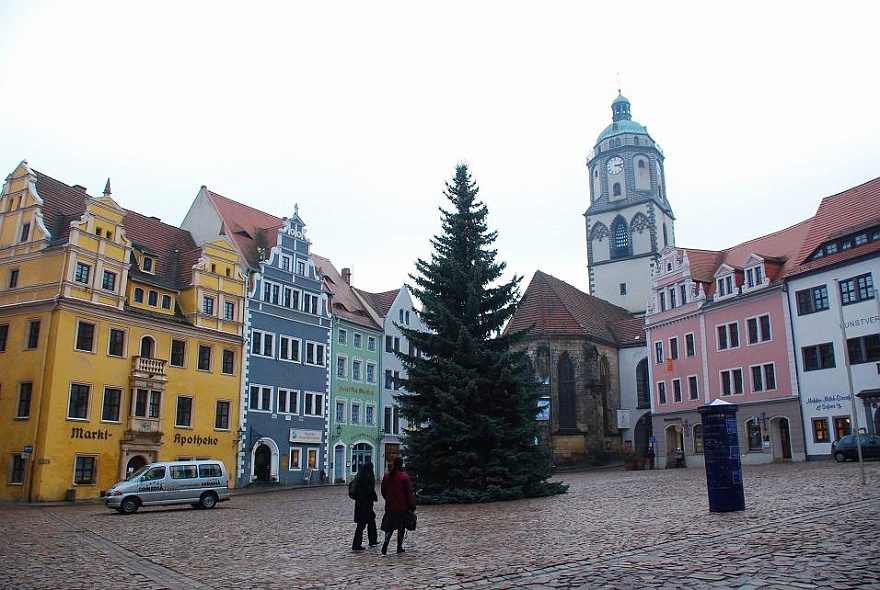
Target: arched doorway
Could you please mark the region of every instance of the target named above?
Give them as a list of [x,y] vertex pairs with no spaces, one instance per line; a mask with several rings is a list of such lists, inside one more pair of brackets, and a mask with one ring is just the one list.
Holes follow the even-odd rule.
[[334,448],[334,466],[333,481],[336,483],[345,483],[345,478],[344,468],[345,464],[345,455],[344,446],[340,444]]
[[256,448],[254,454],[254,475],[256,483],[269,483],[271,475],[271,449],[265,444],[259,444]]
[[126,466],[126,477],[127,477],[141,468],[148,463],[147,459],[141,455],[134,455],[128,462]]
[[671,425],[666,428],[665,435],[666,449],[666,467],[676,467],[676,453],[684,453],[684,446],[683,427],[680,425]]
[[633,450],[642,454],[642,456],[646,456],[653,433],[652,424],[651,413],[649,412],[641,416],[637,422],[634,431]]
[[360,467],[362,465],[368,461],[372,462],[372,455],[373,449],[368,443],[357,443],[352,448],[352,475],[356,474]]
[[770,437],[772,448],[774,461],[785,460],[790,460],[792,457],[790,425],[788,418],[782,417],[770,419]]
[[144,358],[153,358],[153,353],[155,345],[153,338],[149,336],[146,336],[141,339],[140,356]]

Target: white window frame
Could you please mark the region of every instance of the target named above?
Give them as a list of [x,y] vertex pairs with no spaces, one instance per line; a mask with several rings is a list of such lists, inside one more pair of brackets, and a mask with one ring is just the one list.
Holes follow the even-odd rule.
[[347,398],[338,398],[335,400],[334,415],[334,423],[339,424],[347,424]]
[[366,426],[374,426],[376,413],[375,412],[376,408],[375,404],[370,403],[366,404],[365,403],[364,420]]
[[[277,413],[288,415],[295,415],[299,414],[300,391],[297,390],[279,387],[276,393],[276,401]],[[281,401],[283,392],[286,402],[285,407],[282,407]]]
[[656,341],[654,344],[655,360],[655,364],[662,364],[666,361],[663,353],[663,341]]
[[321,343],[310,341],[306,341],[306,353],[304,359],[304,364],[314,366],[326,367],[326,346]]
[[351,407],[349,415],[350,423],[354,425],[357,425],[361,424],[362,418],[361,410],[364,405],[358,400],[352,400]]
[[658,381],[656,384],[657,401],[658,405],[666,405],[669,403],[668,396],[666,390],[666,385],[665,381]]
[[[770,314],[761,314],[759,315],[746,318],[746,333],[748,341],[748,345],[756,345],[772,341],[772,319]],[[749,323],[753,321],[755,322],[757,339],[753,342],[751,339],[751,332]],[[767,324],[768,334],[764,334],[761,325],[760,318],[767,317]]]
[[[741,343],[741,332],[739,328],[738,320],[732,322],[724,323],[716,325],[714,330],[716,343],[716,352],[741,348],[740,347]],[[737,341],[735,346],[731,346],[731,331],[730,327],[734,325],[736,326]],[[722,349],[719,334],[719,328],[724,328],[725,334],[726,346]]]
[[[274,358],[275,351],[274,353],[275,342],[274,333],[266,332],[261,330],[253,329],[251,339],[250,354],[266,358]],[[266,348],[266,341],[268,336],[268,338],[271,349],[267,355]]]
[[[175,406],[175,415],[174,420],[176,428],[193,428],[194,417],[195,409],[194,396],[190,395],[177,395],[177,398]],[[178,423],[178,415],[181,399],[189,399],[190,403],[189,413],[190,415],[190,424],[184,424]]]
[[668,342],[669,346],[669,358],[672,360],[678,360],[679,356],[678,337],[670,337]]
[[367,383],[376,383],[376,372],[377,366],[375,362],[368,361],[366,364],[366,368],[365,377]]
[[364,378],[363,369],[363,360],[359,358],[352,358],[351,375],[351,380],[358,382],[363,382]]
[[[275,400],[274,393],[274,388],[270,386],[251,383],[248,388],[247,410],[252,412],[273,413]],[[254,389],[257,389],[257,407],[252,407],[252,401]],[[264,393],[268,391],[268,402],[263,408]]]
[[[312,392],[306,391],[303,395],[305,404],[303,410],[303,415],[311,417],[323,417],[324,413],[324,394],[319,392]],[[318,413],[314,413],[315,408],[317,408]],[[312,412],[306,411],[310,409],[313,410]]]
[[[692,358],[696,356],[696,341],[694,332],[689,332],[684,335],[685,339],[685,354],[686,358]],[[689,354],[688,347],[688,341],[689,337],[692,345],[693,352]]]
[[[98,335],[98,326],[96,323],[78,319],[76,329],[74,336],[74,351],[81,352],[95,353],[97,345]],[[92,328],[92,340],[90,349],[79,348],[80,330],[82,325],[90,325]]]
[[348,340],[347,336],[348,334],[346,329],[339,328],[337,335],[337,340],[338,344],[343,345],[347,345],[347,340]]
[[[719,371],[719,397],[730,397],[744,394],[745,388],[744,378],[741,367],[733,367]],[[740,376],[740,385],[741,389],[739,392],[735,391],[735,382],[734,375],[738,372]],[[728,384],[730,392],[729,394],[724,394],[724,386],[726,382]]]
[[315,315],[319,314],[318,313],[318,296],[311,293],[303,292],[301,298],[302,306],[301,311]]
[[690,401],[699,400],[700,393],[699,392],[699,380],[698,375],[687,375],[688,389],[688,400]]
[[373,352],[377,351],[376,350],[376,341],[377,339],[373,336],[368,336],[367,341],[367,350]]
[[[279,361],[280,360],[293,363],[302,363],[302,343],[301,339],[285,335],[279,335],[278,354]],[[296,350],[296,358],[285,358],[284,353],[285,343],[286,341],[289,355],[291,351]]]
[[[293,471],[298,470],[302,470],[303,464],[303,459],[304,455],[302,446],[290,446],[290,450],[288,462],[288,470]],[[295,463],[293,459],[295,457],[298,459]]]
[[[91,280],[92,272],[92,265],[86,263],[78,260],[75,265],[73,281],[85,285],[89,285]],[[85,276],[81,278],[80,274],[85,274]]]
[[341,379],[348,380],[348,357],[345,355],[337,355],[335,365],[335,375],[337,379]]
[[[775,362],[771,362],[767,363],[762,363],[749,366],[749,373],[751,381],[752,392],[760,393],[776,391],[778,386],[778,374],[776,370]],[[773,377],[773,388],[767,387],[767,368],[772,367]],[[760,368],[760,373],[761,381],[760,386],[757,386],[754,379],[754,368]]]
[[[91,417],[91,405],[93,389],[92,384],[77,382],[71,382],[68,391],[68,402],[66,410],[66,420],[83,422],[85,421],[89,421]],[[71,411],[72,390],[74,386],[84,387],[87,389],[87,393],[85,405],[85,416],[81,417],[77,416],[71,416]]]

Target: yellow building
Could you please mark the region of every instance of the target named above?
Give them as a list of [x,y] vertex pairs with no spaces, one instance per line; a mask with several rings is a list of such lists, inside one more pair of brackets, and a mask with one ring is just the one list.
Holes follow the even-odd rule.
[[193,457],[223,459],[233,475],[237,459],[245,285],[244,265],[230,243],[223,238],[196,244],[189,232],[122,208],[111,198],[109,179],[102,198],[90,197],[82,186],[69,186],[32,169],[23,161],[7,178],[0,196],[0,471],[0,500],[48,500],[98,498],[103,490],[147,462]]

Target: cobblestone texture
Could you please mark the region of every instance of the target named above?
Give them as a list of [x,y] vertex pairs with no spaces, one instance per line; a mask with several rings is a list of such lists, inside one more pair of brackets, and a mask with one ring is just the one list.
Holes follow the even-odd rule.
[[565,496],[502,503],[419,507],[419,528],[406,542],[407,553],[382,556],[377,548],[351,553],[352,506],[344,486],[314,487],[255,494],[240,493],[210,512],[182,507],[144,509],[126,517],[95,503],[58,506],[0,505],[0,588],[136,588],[140,590],[200,588],[280,589],[295,588],[374,589],[378,588],[543,589],[735,588],[740,589],[880,589],[880,462],[866,463],[868,486],[860,485],[859,464],[824,462],[745,467],[746,511],[731,513],[709,513],[704,472],[698,469],[643,471],[608,470],[559,474],[572,487]]

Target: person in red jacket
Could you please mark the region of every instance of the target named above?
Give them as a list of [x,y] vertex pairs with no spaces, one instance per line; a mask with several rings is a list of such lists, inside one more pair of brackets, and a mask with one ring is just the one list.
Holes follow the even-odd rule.
[[399,456],[394,458],[391,470],[384,475],[381,485],[381,492],[385,502],[385,513],[382,518],[381,529],[386,534],[382,548],[382,554],[386,554],[393,531],[397,530],[397,553],[404,553],[403,542],[406,532],[405,528],[408,521],[408,512],[416,509],[416,501],[410,477],[403,469],[403,460]]

